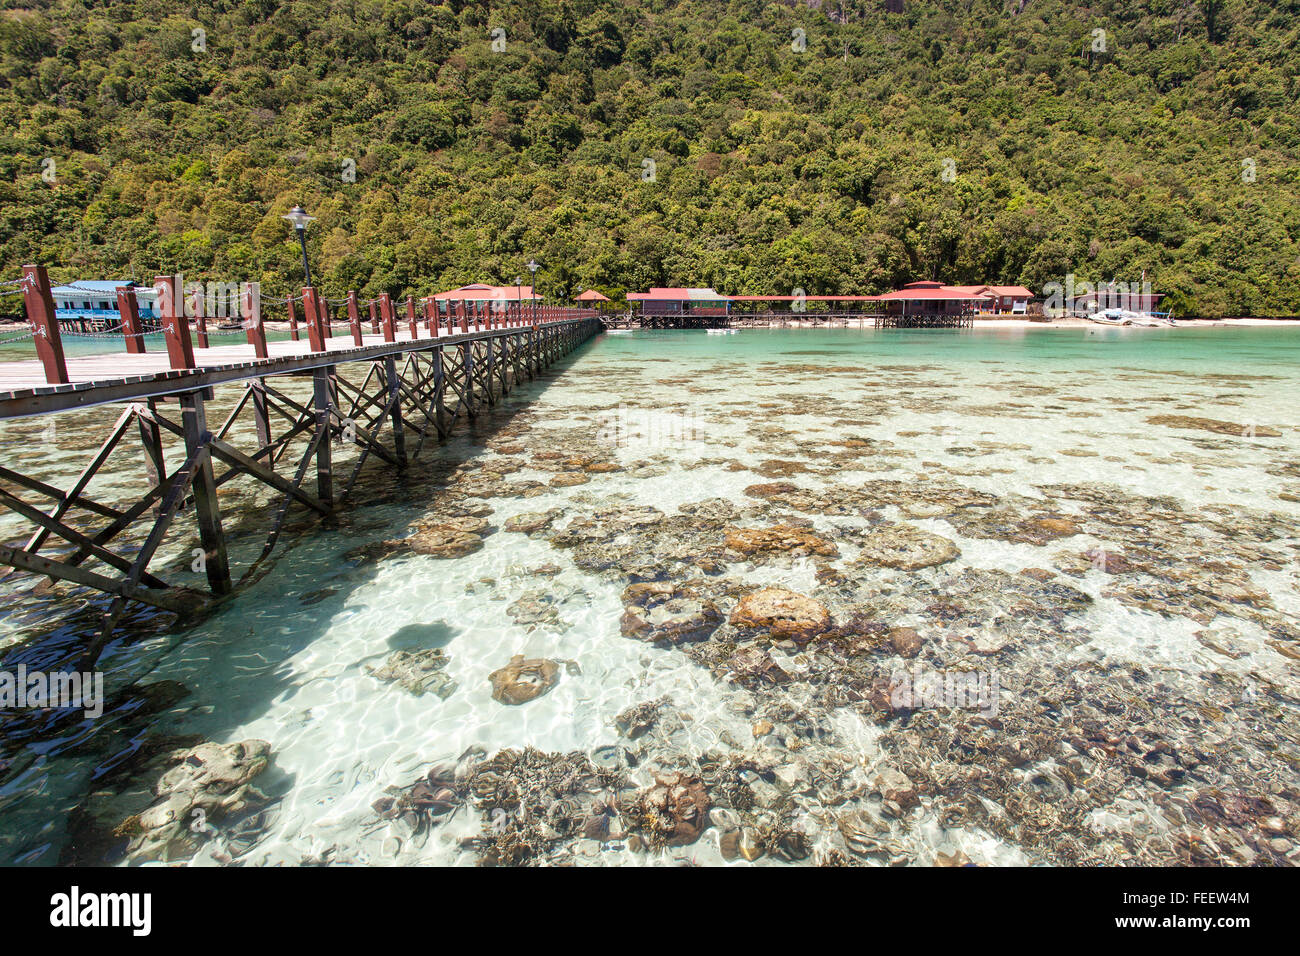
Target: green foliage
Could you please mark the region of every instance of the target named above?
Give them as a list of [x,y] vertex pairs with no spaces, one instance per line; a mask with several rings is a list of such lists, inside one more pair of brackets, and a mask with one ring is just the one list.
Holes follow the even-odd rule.
[[[197,279],[258,279],[273,293],[301,284],[296,248],[280,215],[299,202],[319,218],[308,233],[314,272],[329,295],[425,292],[477,279],[512,283],[530,256],[545,264],[536,284],[553,296],[590,286],[611,294],[652,285],[712,285],[729,294],[878,292],[914,279],[1018,283],[1148,277],[1181,311],[1208,314],[1300,314],[1299,2],[1097,0],[1087,7],[1058,0],[829,0],[813,9],[798,0],[509,0],[503,4],[401,0],[200,0],[183,9],[162,0],[51,0],[0,13],[0,277],[16,275],[22,262],[45,261],[59,279],[182,271]],[[40,176],[47,157],[58,171],[54,184]],[[806,35],[806,51],[791,47],[796,27]]]

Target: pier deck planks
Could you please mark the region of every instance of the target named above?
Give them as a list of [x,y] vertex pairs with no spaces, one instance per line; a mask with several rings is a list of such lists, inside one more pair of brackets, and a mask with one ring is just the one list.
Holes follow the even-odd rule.
[[228,380],[298,371],[302,361],[338,353],[333,362],[314,362],[310,364],[371,360],[378,355],[408,351],[413,347],[453,344],[472,339],[501,336],[522,331],[526,326],[450,333],[443,328],[436,338],[425,333],[413,339],[408,328],[396,331],[395,342],[386,342],[382,334],[363,333],[363,347],[354,345],[350,332],[325,339],[326,353],[313,352],[307,339],[267,342],[269,359],[257,360],[252,346],[241,340],[236,344],[194,349],[196,369],[173,371],[165,348],[139,355],[122,352],[66,357],[69,385],[47,385],[43,364],[38,359],[0,362],[0,419],[54,411],[207,386],[212,373],[229,371],[236,374],[219,377]]

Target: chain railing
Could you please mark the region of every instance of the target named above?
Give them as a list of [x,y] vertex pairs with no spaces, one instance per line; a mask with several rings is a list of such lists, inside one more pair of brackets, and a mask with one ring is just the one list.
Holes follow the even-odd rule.
[[[326,298],[309,286],[298,294],[272,298],[263,297],[256,285],[242,288],[239,300],[239,329],[209,329],[206,321],[227,316],[185,315],[186,311],[202,312],[202,298],[177,296],[180,276],[157,276],[151,288],[127,283],[114,289],[120,320],[117,324],[85,331],[61,326],[54,305],[51,284],[44,266],[27,265],[19,279],[0,280],[0,297],[22,295],[29,328],[21,332],[0,333],[0,345],[32,339],[49,385],[69,382],[61,338],[124,342],[127,353],[145,354],[147,336],[163,335],[172,370],[197,368],[192,331],[200,349],[209,348],[209,338],[245,337],[258,358],[270,358],[262,307],[285,308],[291,341],[301,341],[297,305],[302,307],[309,352],[329,351],[328,341],[336,331],[350,333],[354,346],[363,346],[365,334],[382,335],[384,342],[398,342],[401,325],[408,340],[532,326],[596,316],[594,309],[551,306],[534,301],[490,299],[453,299],[446,295],[405,296],[403,317],[389,292],[364,301],[351,289],[343,299]],[[146,328],[139,315],[139,290],[149,288],[156,293],[154,328]],[[103,296],[109,293],[72,281],[61,286]],[[336,318],[331,310],[347,307],[347,319]]]

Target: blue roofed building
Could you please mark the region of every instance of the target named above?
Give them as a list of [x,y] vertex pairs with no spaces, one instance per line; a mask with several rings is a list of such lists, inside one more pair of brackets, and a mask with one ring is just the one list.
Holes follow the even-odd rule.
[[[117,321],[119,317],[116,294],[117,287],[135,285],[131,280],[77,280],[69,284],[56,286],[51,289],[56,318],[61,321],[70,320]],[[158,316],[156,305],[156,291],[150,286],[135,286],[140,315],[142,319],[152,319]]]

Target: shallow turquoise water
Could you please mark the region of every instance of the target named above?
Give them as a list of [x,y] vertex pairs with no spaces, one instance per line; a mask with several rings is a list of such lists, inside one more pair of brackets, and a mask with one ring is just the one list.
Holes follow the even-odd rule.
[[[454,760],[471,747],[591,752],[616,740],[612,719],[629,704],[668,695],[693,718],[670,743],[676,754],[697,754],[750,738],[750,716],[735,709],[732,689],[678,651],[629,640],[620,634],[622,585],[582,570],[544,539],[497,532],[476,553],[449,561],[407,554],[361,568],[345,557],[351,548],[400,535],[435,502],[424,486],[354,512],[337,530],[312,530],[281,544],[274,570],[207,621],[183,633],[141,629],[142,640],[115,645],[104,662],[111,686],[175,680],[189,693],[143,722],[112,712],[96,727],[61,730],[53,743],[32,735],[12,754],[0,785],[0,859],[52,864],[68,847],[68,820],[104,771],[149,734],[193,734],[220,741],[265,738],[275,755],[272,816],[244,858],[250,863],[299,862],[332,846],[336,862],[471,862],[459,840],[479,824],[466,813],[419,845],[376,825],[370,806],[386,786],[402,786],[435,762]],[[717,498],[742,504],[765,459],[798,459],[826,469],[832,442],[850,434],[881,443],[882,454],[820,475],[794,474],[794,484],[860,486],[941,474],[964,487],[996,495],[1040,496],[1039,487],[1073,482],[1118,487],[1135,496],[1170,496],[1187,508],[1300,517],[1300,506],[1277,495],[1300,490],[1300,400],[1300,329],[1055,329],[888,332],[853,330],[746,330],[733,335],[659,331],[602,335],[565,363],[563,374],[512,392],[506,410],[523,416],[524,467],[510,479],[549,478],[530,456],[553,440],[583,443],[627,466],[574,487],[549,487],[538,498],[488,498],[497,527],[512,515],[564,507],[568,520],[611,505],[651,505],[671,514],[680,505]],[[1090,571],[1074,584],[1096,597],[1084,648],[1062,647],[1053,662],[1145,662],[1193,688],[1212,675],[1294,681],[1293,664],[1271,650],[1259,625],[1236,620],[1243,656],[1228,660],[1207,653],[1187,618],[1157,616],[1104,596],[1104,575]],[[0,640],[23,659],[59,659],[90,618],[68,616],[83,600],[23,598],[0,612]],[[0,453],[7,461],[43,449],[45,479],[65,484],[85,459],[92,430],[62,415],[54,438],[39,445],[40,422],[0,425]],[[446,649],[458,690],[446,699],[412,696],[366,673],[411,640]],[[975,829],[945,832],[922,821],[897,838],[913,860],[926,863],[941,846],[993,863],[1043,859],[1034,848]],[[521,707],[507,709],[491,698],[487,675],[517,653],[580,663],[553,691]],[[1048,563],[1050,548],[973,536],[938,516],[916,524],[958,542],[963,556],[948,569],[1016,570]],[[423,467],[453,469],[453,486],[473,496],[477,467],[509,456],[483,447],[490,430],[448,442]],[[670,429],[603,449],[599,418],[622,405],[690,425],[687,436]],[[1287,564],[1262,560],[1248,572],[1273,597],[1280,618],[1300,622],[1294,531]],[[868,766],[882,757],[879,726],[848,711],[837,714],[835,746]],[[1277,427],[1282,437],[1243,440],[1149,424],[1163,413]],[[748,585],[777,584],[807,593],[817,586],[809,562],[759,564],[736,572]],[[506,610],[523,592],[548,593],[562,625],[522,626]],[[256,551],[266,497],[255,499],[234,553],[237,574]],[[600,862],[636,864],[645,858],[620,848],[601,850]],[[814,528],[829,535],[853,522],[815,515]],[[1123,547],[1089,532],[1070,547]],[[169,544],[168,561],[181,561],[190,543],[182,534]],[[711,843],[690,849],[702,862],[721,862]],[[370,491],[393,491],[393,478],[380,472]],[[554,577],[531,577],[527,569],[558,564]]]

